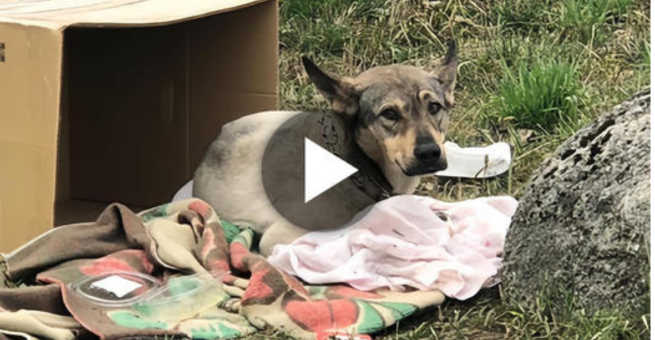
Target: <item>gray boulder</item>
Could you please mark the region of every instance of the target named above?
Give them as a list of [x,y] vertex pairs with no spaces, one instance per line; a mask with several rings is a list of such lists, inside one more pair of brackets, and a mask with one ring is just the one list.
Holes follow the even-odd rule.
[[503,290],[509,301],[530,305],[541,292],[563,289],[573,292],[581,306],[591,311],[607,308],[642,308],[648,291],[650,232],[650,88],[621,104],[582,129],[562,144],[551,158],[547,159],[533,176],[520,200],[520,204],[506,241],[503,275]]

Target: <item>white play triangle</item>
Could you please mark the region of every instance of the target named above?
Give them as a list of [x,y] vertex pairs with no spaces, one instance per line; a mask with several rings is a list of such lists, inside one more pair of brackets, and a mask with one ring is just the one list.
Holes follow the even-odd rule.
[[307,138],[305,138],[305,203],[306,203],[358,171],[357,169],[316,144]]

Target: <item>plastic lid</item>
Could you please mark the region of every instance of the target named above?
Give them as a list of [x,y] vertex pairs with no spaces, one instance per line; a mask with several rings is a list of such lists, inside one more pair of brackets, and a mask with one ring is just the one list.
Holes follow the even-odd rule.
[[171,277],[166,284],[134,304],[135,311],[142,317],[147,319],[167,321],[178,320],[194,316],[201,312],[216,306],[228,300],[231,297],[224,291],[219,277],[208,275],[195,274],[197,275],[191,275]]
[[159,280],[151,276],[145,274],[133,272],[109,272],[100,275],[89,277],[85,277],[70,284],[70,287],[72,291],[99,305],[117,307],[130,305],[142,299],[154,290],[162,286]]

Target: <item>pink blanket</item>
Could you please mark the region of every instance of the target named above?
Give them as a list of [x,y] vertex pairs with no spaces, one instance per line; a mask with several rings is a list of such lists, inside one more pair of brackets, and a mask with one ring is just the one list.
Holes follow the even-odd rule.
[[407,195],[393,197],[378,203],[358,216],[351,225],[333,231],[308,233],[289,245],[277,245],[268,260],[275,266],[312,284],[345,282],[360,290],[373,290],[382,286],[401,291],[405,285],[422,290],[439,290],[449,297],[464,300],[474,295],[482,288],[495,284],[500,268],[505,237],[518,203],[514,198],[502,196],[481,198],[453,203],[448,203],[425,197]]

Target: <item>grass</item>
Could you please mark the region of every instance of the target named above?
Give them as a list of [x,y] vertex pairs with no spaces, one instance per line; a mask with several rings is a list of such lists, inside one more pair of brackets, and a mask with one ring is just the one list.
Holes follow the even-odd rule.
[[561,14],[561,22],[563,26],[570,34],[586,43],[593,42],[594,38],[603,37],[605,32],[613,28],[607,24],[615,24],[623,20],[629,9],[632,4],[632,0],[565,0],[562,5]]
[[559,294],[565,297],[560,299],[545,298],[534,309],[528,310],[513,305],[499,304],[500,294],[499,289],[493,288],[482,292],[474,300],[462,302],[449,300],[436,310],[403,322],[395,329],[390,329],[376,337],[384,340],[407,339],[473,339],[477,340],[516,339],[559,339],[563,340],[584,339],[608,340],[625,339],[645,339],[650,337],[648,319],[615,311],[603,311],[591,312],[579,309],[571,295]]
[[[452,113],[448,139],[464,146],[478,146],[504,140],[513,146],[514,157],[511,170],[507,174],[488,180],[428,179],[419,188],[420,193],[451,201],[484,195],[512,195],[518,198],[533,171],[564,140],[589,121],[650,84],[650,7],[647,1],[617,0],[443,0],[427,3],[420,0],[280,0],[281,8],[280,108],[288,110],[326,108],[326,104],[316,92],[301,68],[300,56],[308,56],[330,72],[353,76],[373,66],[397,63],[419,66],[429,70],[435,69],[445,51],[445,42],[453,37],[458,41],[460,62],[456,97],[457,105]],[[501,303],[502,289],[488,289],[467,302],[448,301],[437,310],[406,320],[377,336],[381,339],[647,339],[650,335],[649,308],[630,313],[622,311],[587,311],[580,309],[565,291],[558,295],[541,297],[534,310],[524,310],[515,305]],[[282,336],[267,335],[270,339],[286,339]]]
[[544,133],[553,133],[563,126],[574,126],[573,131],[579,126],[578,122],[585,121],[584,112],[581,108],[584,93],[582,84],[578,76],[576,64],[547,61],[539,61],[529,66],[524,63],[518,63],[516,71],[505,66],[503,70],[503,77],[500,82],[498,95],[488,108],[488,113],[484,116],[490,123],[525,129],[539,130]]

